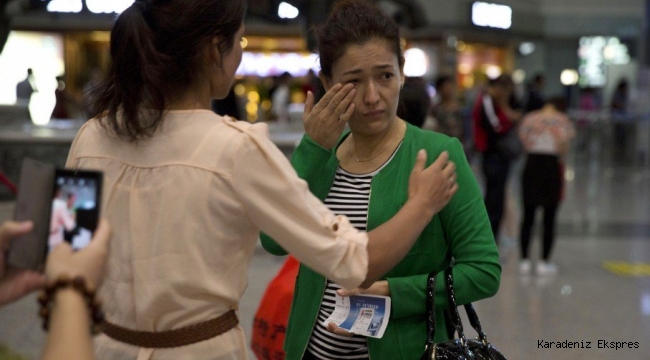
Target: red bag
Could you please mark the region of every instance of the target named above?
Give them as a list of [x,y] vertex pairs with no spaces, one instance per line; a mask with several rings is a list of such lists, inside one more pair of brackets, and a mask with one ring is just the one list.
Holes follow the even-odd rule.
[[276,276],[269,284],[264,294],[254,319],[251,347],[258,360],[281,360],[285,358],[283,346],[294,290],[295,282],[299,267],[299,262],[290,255]]

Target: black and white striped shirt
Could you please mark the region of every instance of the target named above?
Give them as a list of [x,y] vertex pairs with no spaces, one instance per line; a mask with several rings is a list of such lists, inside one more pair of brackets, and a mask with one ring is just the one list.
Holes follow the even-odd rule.
[[[329,332],[323,322],[331,315],[334,310],[336,291],[342,287],[328,280],[327,279],[325,291],[317,319],[308,347],[309,352],[317,359],[325,360],[348,359],[368,359],[369,355],[366,337],[358,335],[351,337],[343,337]],[[392,160],[394,152],[390,159],[379,168],[371,173],[359,175],[349,173],[339,167],[336,172],[334,182],[324,203],[334,214],[347,216],[353,226],[359,230],[365,231],[367,226],[367,217],[371,183],[373,177]]]

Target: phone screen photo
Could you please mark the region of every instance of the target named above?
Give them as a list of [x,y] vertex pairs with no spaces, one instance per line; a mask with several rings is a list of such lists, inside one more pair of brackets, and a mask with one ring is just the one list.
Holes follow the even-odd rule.
[[89,171],[74,171],[57,169],[55,173],[53,190],[51,200],[51,207],[48,239],[47,240],[47,250],[48,254],[56,245],[66,241],[75,250],[81,249],[88,245],[98,224],[101,194],[101,173]]
[[99,216],[103,173],[95,171],[74,171],[62,169],[56,169],[53,165],[25,157],[23,162],[19,182],[14,217],[15,221],[32,221],[33,231],[13,239],[7,257],[7,263],[13,267],[37,270],[42,270],[47,255],[53,247],[63,242],[68,242],[74,250],[82,249],[90,242],[99,221]]

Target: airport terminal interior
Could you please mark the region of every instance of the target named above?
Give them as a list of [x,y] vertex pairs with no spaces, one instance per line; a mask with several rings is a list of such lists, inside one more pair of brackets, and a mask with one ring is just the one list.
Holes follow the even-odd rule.
[[[606,153],[613,148],[594,148],[595,155],[580,157],[570,155],[566,197],[559,212],[557,242],[553,258],[559,269],[558,275],[545,277],[533,275],[523,276],[518,273],[518,241],[502,238],[500,251],[503,270],[500,288],[496,296],[476,303],[476,309],[489,340],[511,359],[573,359],[577,360],[608,359],[650,360],[650,170],[647,166],[631,166],[612,162]],[[14,350],[33,359],[38,358],[45,340],[37,310],[36,296],[30,296],[0,310],[0,339]],[[259,246],[252,261],[248,287],[241,304],[241,323],[250,341],[253,325],[253,316],[267,285],[285,260],[268,254]],[[591,348],[566,349],[544,348],[539,342],[566,342],[591,342]],[[517,200],[518,178],[515,168],[511,181],[513,217],[519,218]],[[638,348],[615,349],[599,347],[598,341],[638,343]],[[3,201],[0,214],[2,221],[13,216],[13,203]],[[533,260],[539,253],[540,237],[535,235],[532,246]],[[467,336],[476,335],[465,320]]]
[[[569,360],[650,360],[650,0],[582,0],[569,2],[557,0],[374,0],[400,24],[406,57],[405,76],[420,80],[431,106],[440,102],[442,89],[436,87],[436,80],[446,75],[454,84],[454,94],[461,106],[465,131],[460,137],[479,187],[486,192],[480,154],[473,147],[470,111],[488,82],[502,75],[509,75],[514,84],[513,99],[524,106],[534,91],[544,97],[561,96],[568,105],[567,113],[577,133],[563,159],[563,189],[557,220],[555,244],[550,258],[558,270],[552,273],[523,273],[520,264],[520,230],[523,216],[522,175],[527,155],[522,153],[512,163],[506,189],[505,213],[498,240],[502,276],[496,296],[474,303],[488,340],[510,360],[564,359]],[[110,64],[108,52],[111,24],[115,16],[133,1],[34,1],[12,0],[1,3],[4,38],[0,61],[0,221],[13,219],[21,164],[27,156],[62,167],[74,136],[88,114],[84,91],[102,76]],[[301,119],[307,90],[313,91],[317,86],[318,60],[308,26],[318,23],[335,1],[280,0],[249,0],[244,55],[229,98],[212,103],[215,112],[253,123],[267,122],[271,139],[289,158],[304,133]],[[41,328],[36,293],[0,308],[0,347],[17,355],[6,359],[39,359],[47,335]],[[267,286],[287,258],[268,254],[258,242],[251,263],[247,289],[238,310],[248,344],[252,340],[254,316]],[[538,212],[530,246],[533,266],[540,261],[542,245],[542,216]],[[427,107],[423,128],[437,131],[438,122]],[[35,91],[25,100],[15,88],[26,80]],[[476,336],[463,313],[466,336]],[[277,97],[282,86],[288,88],[284,100]],[[545,79],[537,89],[535,79]],[[249,348],[249,358],[258,358]],[[285,109],[277,110],[281,100]],[[616,104],[623,97],[623,107]]]

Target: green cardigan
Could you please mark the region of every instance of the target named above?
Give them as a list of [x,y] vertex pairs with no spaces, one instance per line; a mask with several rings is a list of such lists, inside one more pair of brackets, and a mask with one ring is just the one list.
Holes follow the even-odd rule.
[[[498,253],[481,194],[458,139],[408,125],[403,142],[392,160],[372,179],[367,224],[368,232],[391,219],[407,201],[409,177],[420,149],[427,149],[427,164],[432,163],[442,151],[447,150],[451,159],[456,165],[459,189],[446,207],[432,219],[406,257],[383,277],[388,281],[392,302],[390,320],[382,339],[368,338],[370,358],[376,360],[417,359],[423,353],[426,334],[426,286],[428,273],[438,271],[435,297],[437,324],[435,342],[448,340],[443,311],[447,304],[443,281],[443,270],[450,264],[451,254],[454,259],[453,275],[458,305],[494,296],[499,288],[501,270]],[[325,289],[326,278],[301,264],[295,287],[295,291],[284,346],[287,360],[301,359],[312,333]],[[291,162],[300,177],[306,180],[311,191],[321,200],[325,199],[333,183],[335,173],[339,164],[334,151],[325,149],[305,135],[292,156]],[[285,255],[286,251],[263,233],[261,237],[263,247],[272,254]],[[338,147],[347,134],[339,142]]]

